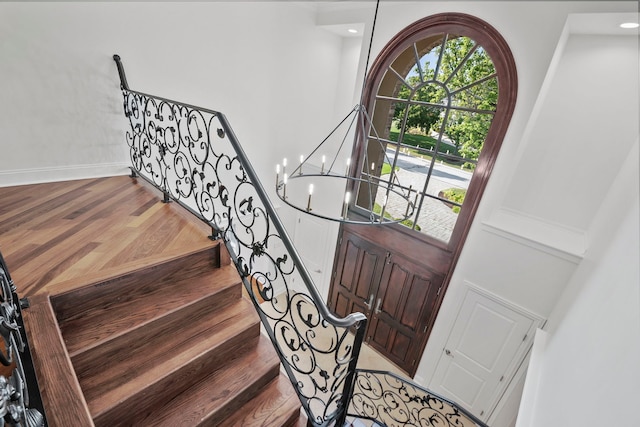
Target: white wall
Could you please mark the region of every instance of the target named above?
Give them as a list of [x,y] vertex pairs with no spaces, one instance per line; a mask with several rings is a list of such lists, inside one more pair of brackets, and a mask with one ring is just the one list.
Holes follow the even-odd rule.
[[640,399],[640,297],[639,201],[638,141],[636,141],[609,194],[604,200],[591,228],[592,246],[569,283],[550,319],[551,331],[538,357],[539,369],[529,373],[538,383],[526,385],[518,427],[539,426],[559,427],[570,426],[633,425],[637,417],[637,403]]
[[134,89],[218,110],[226,114],[259,173],[271,176],[276,162],[289,148],[313,144],[332,124],[342,43],[339,37],[315,26],[315,15],[310,7],[280,2],[142,3],[84,3],[1,3],[0,8],[0,91],[3,101],[0,107],[0,127],[3,131],[0,161],[0,186],[124,172],[128,159],[122,131],[124,125],[118,79],[112,55],[120,53],[126,69],[130,86]]

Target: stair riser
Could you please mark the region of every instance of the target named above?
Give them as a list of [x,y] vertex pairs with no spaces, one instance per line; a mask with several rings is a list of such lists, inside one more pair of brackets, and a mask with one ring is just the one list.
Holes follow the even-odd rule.
[[219,245],[209,249],[197,252],[184,257],[144,268],[115,278],[51,297],[51,303],[59,323],[62,324],[66,320],[82,316],[83,312],[100,307],[108,307],[116,301],[121,301],[125,299],[133,300],[139,298],[143,298],[145,293],[169,283],[197,276],[220,266],[220,250]]
[[[190,340],[197,340],[200,333],[206,333],[206,323],[195,335],[181,333],[183,325],[190,325],[199,322],[206,322],[211,325],[216,319],[218,311],[238,300],[241,296],[239,284],[224,290],[221,295],[215,294],[201,300],[194,304],[181,307],[172,313],[147,324],[141,325],[136,329],[125,331],[120,335],[97,346],[78,352],[71,356],[72,362],[79,380],[85,391],[88,400],[92,399],[94,395],[101,394],[116,385],[116,381],[125,380],[135,375],[135,368],[152,365],[157,357],[165,358],[180,350],[180,343],[187,345]],[[113,378],[107,379],[112,382],[106,384],[103,380],[86,387],[86,381],[91,381],[96,372],[101,372],[104,368],[106,361],[121,360],[125,357],[135,357],[137,366],[130,366],[130,361],[124,361],[121,367],[127,371],[120,379]],[[174,344],[169,348],[165,344],[169,334],[178,334],[171,339]]]
[[206,416],[202,420],[197,426],[207,427],[220,425],[221,421],[240,408],[247,402],[255,397],[261,389],[279,375],[279,366],[277,363],[275,366],[259,378],[250,384],[248,384],[244,391],[238,394],[236,398],[219,407],[215,413],[211,413]]
[[[236,285],[224,289],[217,293],[201,299],[187,306],[178,307],[172,312],[154,320],[138,325],[134,329],[117,331],[107,339],[70,353],[72,363],[79,368],[86,367],[91,369],[97,365],[102,365],[105,357],[126,353],[133,347],[140,343],[160,338],[170,330],[179,330],[180,325],[195,320],[227,306],[241,297],[241,288]],[[94,324],[96,328],[105,327],[105,325]]]
[[292,427],[296,427],[298,422],[301,417],[301,407],[299,399],[292,386],[287,376],[280,372],[279,376],[262,389],[259,394],[241,408],[233,412],[230,416],[220,423],[220,427],[267,427],[271,426]]
[[136,392],[120,402],[115,406],[106,410],[99,414],[92,414],[96,427],[111,427],[115,425],[137,425],[132,419],[132,414],[137,419],[146,415],[153,419],[154,408],[170,406],[172,398],[185,392],[207,374],[223,365],[232,355],[241,353],[256,345],[260,325],[256,325],[237,334],[221,345],[210,349],[175,371],[166,373],[166,375],[147,387]]

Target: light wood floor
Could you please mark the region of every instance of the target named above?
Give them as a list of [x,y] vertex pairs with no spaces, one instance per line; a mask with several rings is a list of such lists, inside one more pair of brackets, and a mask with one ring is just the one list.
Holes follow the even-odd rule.
[[125,271],[135,265],[146,265],[213,245],[208,236],[210,229],[174,203],[164,204],[160,193],[141,180],[136,180],[126,176],[0,188],[0,247],[20,297],[32,297],[40,294],[59,293],[94,282],[121,270]]

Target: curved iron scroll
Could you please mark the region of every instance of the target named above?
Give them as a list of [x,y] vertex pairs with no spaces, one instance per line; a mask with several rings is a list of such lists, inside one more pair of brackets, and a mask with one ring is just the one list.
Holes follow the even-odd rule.
[[[355,368],[366,325],[366,317],[359,313],[341,319],[332,315],[322,300],[244,152],[224,115],[218,112],[129,90],[120,57],[114,55],[120,76],[125,116],[129,119],[130,129],[126,134],[133,170],[211,226],[224,242],[311,422],[319,426],[343,423],[355,374]],[[305,284],[303,290],[293,287],[293,282]]]
[[[28,348],[22,335],[21,312],[15,286],[11,278],[2,254],[0,254],[0,334],[4,344],[0,350],[0,364],[12,368],[11,376],[7,377],[0,375],[0,417],[3,421],[3,425],[25,427],[41,427],[45,425],[44,414],[34,407],[31,408],[27,375],[23,362],[25,357],[30,359]],[[37,387],[30,387],[31,391],[38,393]]]
[[484,423],[454,403],[410,381],[389,372],[358,369],[348,414],[359,419],[372,420],[374,425],[391,427],[410,426],[456,427],[488,427]]

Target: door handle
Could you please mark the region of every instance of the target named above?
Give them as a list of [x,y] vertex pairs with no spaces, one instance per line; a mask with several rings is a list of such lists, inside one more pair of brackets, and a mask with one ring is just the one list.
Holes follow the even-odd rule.
[[369,298],[369,300],[364,302],[365,306],[369,309],[371,309],[373,303],[374,295],[375,294],[371,294]]
[[381,298],[378,298],[374,312],[375,314],[379,314],[381,310],[380,309],[381,302]]

